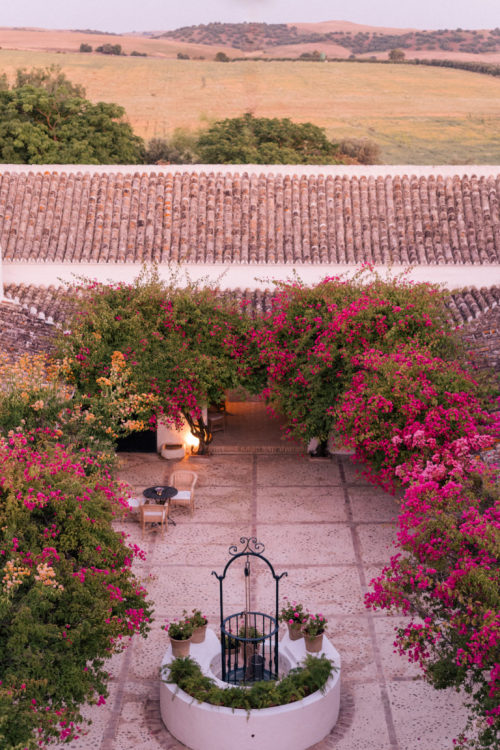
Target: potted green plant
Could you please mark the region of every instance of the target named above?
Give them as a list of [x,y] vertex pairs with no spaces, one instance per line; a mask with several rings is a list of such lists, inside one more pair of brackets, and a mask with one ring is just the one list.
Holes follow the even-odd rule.
[[205,639],[208,620],[206,616],[202,614],[201,610],[193,609],[191,614],[190,621],[193,627],[193,632],[191,642],[194,643],[202,643]]
[[185,617],[180,620],[175,620],[161,627],[168,633],[172,649],[172,653],[174,657],[185,657],[189,655],[190,647],[193,631],[193,626],[190,619]]
[[324,632],[327,626],[327,619],[321,614],[309,614],[306,622],[303,628],[306,651],[313,653],[321,652]]
[[[248,663],[252,657],[258,650],[261,642],[247,641],[241,643],[241,658],[245,658],[245,654]],[[240,638],[249,639],[255,639],[262,638],[263,635],[256,627],[243,624],[240,628],[238,634]]]
[[285,596],[286,603],[279,615],[278,620],[287,624],[290,640],[299,640],[303,635],[302,630],[303,626],[307,621],[308,616],[304,611],[303,605],[294,601],[289,602]]

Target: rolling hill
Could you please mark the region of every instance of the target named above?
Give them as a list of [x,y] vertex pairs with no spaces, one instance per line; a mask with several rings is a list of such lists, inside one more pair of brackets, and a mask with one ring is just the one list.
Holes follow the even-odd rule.
[[120,44],[127,55],[134,51],[153,57],[174,58],[180,53],[192,59],[213,59],[217,51],[223,51],[231,58],[237,57],[298,58],[305,53],[322,52],[328,57],[342,59],[352,56],[385,59],[391,49],[398,47],[404,50],[407,58],[442,58],[500,63],[500,28],[489,30],[430,30],[402,29],[366,26],[343,21],[328,21],[321,23],[274,24],[258,23],[231,24],[215,23],[193,26],[167,31],[134,32],[129,34],[111,34],[90,29],[78,30],[51,30],[32,28],[0,28],[0,46],[4,49],[28,50],[65,53],[78,52],[81,44],[89,44],[93,49],[107,43]]

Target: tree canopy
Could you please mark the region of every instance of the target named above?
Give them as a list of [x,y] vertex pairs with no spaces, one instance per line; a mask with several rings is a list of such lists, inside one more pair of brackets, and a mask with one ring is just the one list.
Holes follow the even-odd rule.
[[287,118],[256,118],[249,112],[240,117],[231,118],[216,122],[199,136],[197,143],[197,152],[201,163],[245,163],[268,164],[316,164],[343,163],[338,146],[329,141],[323,128],[310,123],[295,123]]
[[69,81],[57,66],[43,69],[19,70],[14,84],[10,87],[6,85],[0,87],[0,161],[4,163],[61,163],[96,164],[141,163],[144,149],[143,140],[135,135],[130,125],[126,122],[124,109],[117,104],[101,102],[94,104],[85,98],[84,88]]

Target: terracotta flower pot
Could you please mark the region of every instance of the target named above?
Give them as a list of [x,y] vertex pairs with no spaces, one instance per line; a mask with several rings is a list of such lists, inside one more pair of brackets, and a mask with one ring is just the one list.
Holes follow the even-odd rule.
[[205,625],[194,628],[191,640],[192,643],[200,643],[204,642],[206,634],[207,626],[207,622]]
[[185,657],[189,655],[190,650],[191,638],[181,640],[170,637],[170,640],[172,648],[172,653],[174,657]]
[[293,641],[298,640],[303,637],[303,633],[301,629],[301,623],[287,623],[289,638]]
[[323,633],[313,636],[308,635],[305,633],[304,635],[306,651],[312,653],[317,653],[321,651],[323,642]]

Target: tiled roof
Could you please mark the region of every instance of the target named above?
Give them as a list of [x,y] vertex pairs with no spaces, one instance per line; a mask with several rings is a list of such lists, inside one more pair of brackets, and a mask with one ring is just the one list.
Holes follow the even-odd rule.
[[207,172],[131,173],[104,171],[93,173],[55,171],[21,172],[0,173],[0,246],[7,261],[128,263],[142,261],[204,263],[252,263],[421,264],[494,264],[500,262],[500,174],[489,177],[461,176],[357,176],[224,173]]
[[15,360],[25,353],[36,354],[52,350],[55,330],[53,325],[49,325],[37,315],[8,300],[0,300],[0,352],[6,353],[10,360]]
[[6,284],[4,291],[6,299],[19,303],[21,308],[26,311],[33,317],[44,321],[50,325],[63,325],[69,318],[74,307],[74,293],[69,292],[68,288],[63,286],[47,286],[16,284]]
[[451,318],[457,326],[462,326],[479,318],[486,313],[498,307],[500,311],[500,286],[493,286],[488,288],[484,287],[480,289],[472,287],[457,291],[452,292],[449,299],[446,304],[451,314]]
[[[21,308],[29,312],[31,316],[63,327],[68,321],[75,306],[74,293],[66,287],[8,284],[5,288],[6,299],[20,303]],[[446,303],[452,323],[460,327],[478,319],[487,312],[496,308],[500,309],[500,286],[479,289],[472,287],[452,292]],[[268,312],[271,308],[274,290],[236,289],[225,293],[244,304],[250,314],[257,315]]]
[[[52,324],[63,326],[68,322],[75,307],[74,292],[70,288],[62,286],[47,286],[16,284],[7,284],[4,289],[6,298],[20,304],[21,308],[27,311],[33,316]],[[274,291],[270,290],[236,289],[223,293],[243,304],[251,315],[259,315],[270,310]]]

